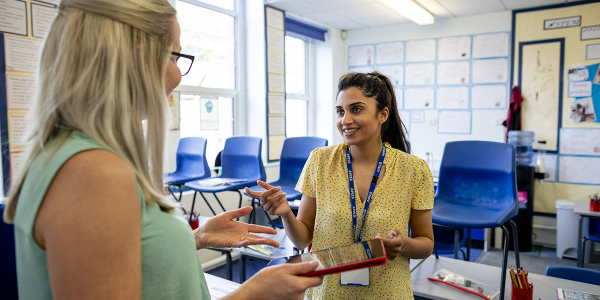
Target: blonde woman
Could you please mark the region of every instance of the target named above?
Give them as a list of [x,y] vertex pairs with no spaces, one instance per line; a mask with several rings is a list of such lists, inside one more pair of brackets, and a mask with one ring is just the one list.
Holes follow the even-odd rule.
[[[178,215],[178,207],[165,197],[162,187],[162,163],[167,109],[166,96],[179,84],[182,74],[176,63],[180,56],[179,27],[175,17],[176,12],[166,0],[63,0],[43,46],[25,166],[9,194],[4,220],[15,224],[19,294],[22,299],[210,299],[203,272],[195,250],[209,246],[232,247],[263,243],[278,244],[273,240],[260,238],[249,232],[275,233],[269,229],[232,221],[250,212],[250,207],[225,213],[213,218],[204,226],[193,232]],[[298,276],[317,268],[312,263],[264,269],[231,294],[227,299],[301,299],[306,288],[320,284],[323,279]],[[143,133],[142,122],[147,119],[147,136]],[[282,283],[273,287],[275,279]]]

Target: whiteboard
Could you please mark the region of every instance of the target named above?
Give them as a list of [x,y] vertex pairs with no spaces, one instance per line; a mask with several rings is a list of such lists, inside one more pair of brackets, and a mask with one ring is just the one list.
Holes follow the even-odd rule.
[[435,92],[433,88],[408,88],[404,90],[404,109],[433,109],[434,105]]
[[468,109],[469,103],[469,88],[466,86],[461,86],[457,87],[438,87],[436,93],[436,109]]
[[403,85],[404,81],[404,69],[403,65],[386,65],[384,66],[378,66],[376,69],[377,71],[386,76],[390,79],[391,83],[395,86],[399,86]]
[[559,151],[561,154],[584,155],[600,155],[600,129],[578,129],[560,128],[560,146]]
[[507,82],[508,74],[508,58],[502,58],[500,59],[495,59],[477,60],[473,61],[472,83],[476,84],[489,83],[503,83]]
[[471,109],[487,109],[502,108],[506,108],[507,96],[507,85],[483,85],[479,86],[471,86]]
[[443,110],[438,112],[438,132],[442,133],[471,134],[471,110]]
[[435,39],[430,39],[426,40],[422,40],[410,41],[406,42],[406,62],[417,62],[434,61],[436,57],[436,43]]
[[405,66],[406,70],[405,77],[405,86],[424,85],[430,85],[434,84],[435,70],[435,63],[422,63],[420,64],[408,64]]
[[463,60],[471,58],[471,39],[470,35],[465,37],[460,37],[442,38],[438,40],[438,61],[451,60]]
[[464,85],[470,83],[470,62],[466,61],[462,62],[450,62],[438,63],[437,68],[437,79],[436,83],[439,85]]
[[600,170],[600,158],[594,157],[587,157],[565,156],[559,156],[559,182],[564,182],[590,184],[600,184],[600,176],[598,176],[598,170]]
[[500,33],[496,34],[491,34],[475,35],[473,38],[473,58],[482,58],[501,57],[505,57],[509,56],[509,33]]
[[369,73],[373,71],[373,67],[350,67],[348,73]]
[[384,64],[399,63],[404,62],[404,42],[396,42],[392,43],[387,43],[377,44],[376,49],[376,60],[377,64]]
[[349,47],[349,51],[348,55],[349,59],[348,64],[350,66],[361,66],[372,65],[374,61],[373,59],[374,53],[374,45],[365,45],[363,46],[353,46]]

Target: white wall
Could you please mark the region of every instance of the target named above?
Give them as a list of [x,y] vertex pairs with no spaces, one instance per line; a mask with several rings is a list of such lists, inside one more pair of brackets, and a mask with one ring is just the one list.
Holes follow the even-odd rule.
[[[493,32],[503,32],[511,30],[511,19],[512,15],[510,11],[476,15],[465,17],[436,20],[434,24],[421,26],[414,23],[348,31],[348,36],[344,43],[341,56],[345,57],[336,73],[341,74],[346,73],[348,69],[347,60],[347,52],[348,46],[366,44],[417,39],[435,38]],[[505,127],[494,124],[498,120],[505,120],[507,110],[473,110],[472,119],[472,134],[468,135],[450,134],[437,134],[437,110],[425,111],[425,123],[411,123],[409,135],[412,146],[413,154],[426,159],[426,152],[432,152],[434,156],[433,169],[438,171],[445,143],[450,141],[465,140],[484,140],[502,142]]]

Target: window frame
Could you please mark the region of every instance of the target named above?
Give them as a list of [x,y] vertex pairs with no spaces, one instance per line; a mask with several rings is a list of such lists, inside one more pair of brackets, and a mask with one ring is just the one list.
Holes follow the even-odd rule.
[[307,136],[311,136],[310,119],[310,110],[311,106],[310,97],[309,74],[310,74],[309,63],[310,59],[309,54],[309,48],[310,38],[291,32],[286,31],[285,36],[289,36],[304,41],[304,85],[304,94],[288,93],[287,90],[285,94],[286,106],[286,137],[287,135],[287,121],[288,117],[287,112],[287,100],[301,100],[306,102],[306,128]]

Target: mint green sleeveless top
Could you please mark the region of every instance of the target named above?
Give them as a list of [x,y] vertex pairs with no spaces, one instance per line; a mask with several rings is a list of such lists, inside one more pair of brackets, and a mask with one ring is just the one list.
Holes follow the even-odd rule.
[[[138,189],[141,211],[142,299],[210,299],[205,277],[196,253],[195,239],[190,227],[182,217],[161,211],[157,204],[147,205],[142,192],[138,184]],[[46,252],[38,246],[33,237],[33,228],[37,214],[43,199],[54,177],[63,164],[74,155],[80,152],[93,149],[106,149],[83,133],[74,131],[54,155],[46,151],[36,158],[28,171],[18,202],[14,221],[19,298],[23,300],[32,299],[53,299],[49,278]]]

